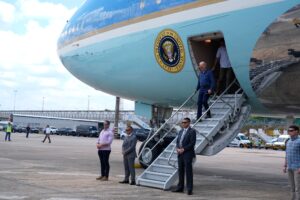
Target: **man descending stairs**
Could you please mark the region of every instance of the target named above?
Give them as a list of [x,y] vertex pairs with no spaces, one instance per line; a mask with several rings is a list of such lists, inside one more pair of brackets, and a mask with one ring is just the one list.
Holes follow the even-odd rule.
[[[196,123],[190,126],[196,130],[196,136],[195,153],[198,155],[214,155],[226,147],[238,133],[240,129],[250,114],[250,107],[242,104],[245,102],[245,98],[244,94],[239,94],[239,90],[234,94],[225,94],[226,90],[224,94],[220,95],[215,101],[210,104],[209,109],[211,112],[211,118],[205,118],[206,111]],[[177,136],[152,163],[137,179],[137,185],[158,188],[166,190],[170,188],[178,178],[178,162],[177,160],[178,156],[176,150],[176,144]]]

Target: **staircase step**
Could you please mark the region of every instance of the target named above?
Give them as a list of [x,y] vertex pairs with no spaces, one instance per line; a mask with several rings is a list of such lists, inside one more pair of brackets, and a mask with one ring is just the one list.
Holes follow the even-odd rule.
[[214,128],[215,126],[216,125],[207,124],[199,123],[195,125],[194,128],[198,129],[205,128]]
[[[197,129],[198,132],[204,135],[208,135],[211,131],[207,131],[199,129]],[[199,135],[200,135],[200,134],[199,133]]]
[[239,98],[237,99],[233,98],[229,98],[223,97],[225,98],[222,98],[216,101],[219,102],[225,102],[223,101],[227,102],[231,102],[230,103],[237,101],[237,102],[241,99]]
[[[161,157],[165,158],[169,158],[172,152],[173,151],[170,151],[166,152],[166,150],[162,152]],[[172,155],[172,158],[175,159],[177,158],[177,154],[176,150],[175,150]]]
[[221,101],[219,101],[215,103],[214,104],[212,107],[213,108],[230,108],[231,105],[233,107],[234,106],[234,102],[229,102],[225,103]]
[[[169,159],[170,158],[159,157],[155,162],[154,164],[165,165],[169,165],[168,161]],[[177,156],[176,159],[172,158],[169,160],[173,163],[174,162],[177,162]]]
[[158,172],[147,171],[143,174],[142,178],[148,179],[152,180],[157,181],[165,182],[170,178],[171,174],[160,173]]
[[214,105],[211,109],[211,113],[227,113],[231,111],[230,108],[215,108]]
[[164,165],[154,164],[150,166],[149,171],[156,172],[164,173],[166,174],[170,174],[170,175],[174,173],[177,169],[169,165]]
[[158,181],[141,178],[138,178],[137,184],[139,185],[151,187],[157,188],[164,189],[165,185],[165,182],[161,181]]
[[236,97],[240,98],[244,95],[242,94],[235,94],[237,95],[233,94],[227,94],[222,97],[224,98],[235,98]]

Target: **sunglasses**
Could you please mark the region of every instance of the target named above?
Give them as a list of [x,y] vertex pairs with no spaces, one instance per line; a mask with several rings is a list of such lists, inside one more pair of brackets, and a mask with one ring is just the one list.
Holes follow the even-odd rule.
[[289,129],[291,130],[288,130],[288,132],[292,132],[296,130],[293,129]]
[[184,124],[188,123],[190,122],[185,121],[181,122]]

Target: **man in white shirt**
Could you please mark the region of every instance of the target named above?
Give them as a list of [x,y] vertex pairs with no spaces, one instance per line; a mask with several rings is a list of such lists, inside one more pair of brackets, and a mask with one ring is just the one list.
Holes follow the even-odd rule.
[[233,72],[229,58],[227,52],[225,45],[225,42],[222,40],[220,43],[220,47],[218,48],[214,65],[212,69],[214,71],[218,62],[219,62],[220,66],[220,70],[219,77],[217,83],[217,88],[216,93],[219,94],[222,92],[222,84],[224,81],[225,79],[225,89],[229,86],[233,78]]
[[47,125],[44,131],[45,135],[45,137],[43,141],[42,140],[43,144],[48,137],[49,144],[50,142],[51,144],[50,133],[51,135],[51,130],[49,126],[50,125]]

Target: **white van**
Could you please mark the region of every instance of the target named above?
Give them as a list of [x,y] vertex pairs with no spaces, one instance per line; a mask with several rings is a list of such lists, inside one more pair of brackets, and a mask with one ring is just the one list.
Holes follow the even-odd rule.
[[288,135],[280,135],[277,139],[277,141],[273,143],[273,149],[276,150],[280,150],[278,149],[285,150],[286,146],[286,144],[287,140],[291,137]]
[[244,148],[242,147],[252,148],[252,144],[250,140],[242,133],[239,133],[233,140],[229,145],[230,146],[234,146]]
[[[4,131],[5,130],[7,126],[9,121],[0,121],[0,131]],[[12,122],[9,123],[14,124]]]

